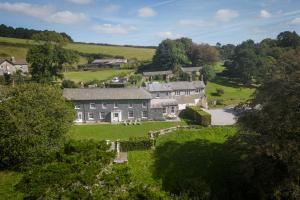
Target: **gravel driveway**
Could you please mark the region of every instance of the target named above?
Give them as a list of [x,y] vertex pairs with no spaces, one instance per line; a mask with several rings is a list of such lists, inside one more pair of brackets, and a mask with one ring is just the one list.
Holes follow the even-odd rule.
[[212,125],[232,125],[236,123],[236,121],[234,111],[232,107],[228,108],[218,109],[202,109],[211,114],[212,118]]

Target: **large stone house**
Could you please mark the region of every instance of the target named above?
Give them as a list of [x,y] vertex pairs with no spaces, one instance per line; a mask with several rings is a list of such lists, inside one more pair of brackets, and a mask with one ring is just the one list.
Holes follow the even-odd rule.
[[10,60],[8,59],[0,59],[0,75],[9,74],[13,74],[19,71],[23,74],[25,74],[29,72],[28,69],[28,65],[26,61],[24,60],[15,60],[15,59],[13,56]]
[[188,105],[200,105],[205,97],[204,92],[205,85],[204,85],[203,81],[195,81],[191,82],[185,81],[180,82],[158,83],[159,82],[148,83],[145,88],[93,88],[71,89],[64,89],[63,94],[65,98],[74,102],[74,108],[76,112],[76,123],[103,122],[119,123],[125,121],[166,120],[176,120],[180,111],[184,109]]
[[177,116],[177,103],[155,104],[151,103],[152,95],[143,88],[87,88],[85,89],[64,89],[63,94],[65,98],[74,102],[74,108],[76,112],[76,122],[80,123],[97,122],[104,122],[119,123],[125,121],[129,121],[160,120],[166,120],[172,113],[175,119]]

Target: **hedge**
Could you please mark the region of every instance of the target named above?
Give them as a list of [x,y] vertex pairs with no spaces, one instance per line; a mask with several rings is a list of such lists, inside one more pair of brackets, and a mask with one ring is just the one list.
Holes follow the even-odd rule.
[[204,111],[199,107],[193,106],[186,108],[186,114],[189,119],[193,121],[197,124],[205,126],[207,126],[211,125],[211,115],[208,113]]
[[143,138],[130,138],[129,140],[125,141],[120,141],[120,151],[125,152],[129,151],[142,150],[146,150],[151,149],[151,148],[153,145],[153,141],[150,139],[146,137],[141,137]]

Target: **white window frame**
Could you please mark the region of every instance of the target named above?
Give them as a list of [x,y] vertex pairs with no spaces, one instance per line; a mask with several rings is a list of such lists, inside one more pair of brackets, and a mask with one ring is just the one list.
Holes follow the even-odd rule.
[[[142,118],[146,119],[147,117],[148,119],[148,112],[147,111],[142,111]],[[144,116],[144,112],[146,113],[146,116]]]
[[160,92],[157,92],[156,94],[156,98],[160,98]]
[[163,114],[166,114],[167,112],[167,107],[163,107]]
[[107,104],[106,103],[102,103],[102,108],[105,109],[107,108]]
[[[94,103],[90,103],[90,109],[96,109],[96,104]],[[95,106],[92,106],[93,105]]]
[[79,104],[75,104],[75,108],[74,106],[75,110],[77,110],[81,109],[81,105]]
[[147,102],[143,101],[145,102],[142,102],[142,107],[145,108],[147,107]]
[[180,96],[180,90],[175,90],[175,96]]
[[133,103],[128,103],[128,108],[133,108]]
[[185,93],[185,95],[190,95],[190,90],[186,90]]
[[[100,111],[99,116],[101,120],[105,119],[106,112],[105,114],[105,112],[101,112]],[[103,114],[103,115],[102,116],[102,114]]]
[[174,114],[175,112],[175,106],[171,106],[171,113]]
[[119,108],[119,104],[116,102],[114,102],[114,108]]
[[[94,120],[94,113],[90,112],[88,114],[88,120]],[[90,117],[90,113],[92,116],[93,117]]]
[[[128,113],[128,118],[134,118],[134,111],[133,110],[129,110]],[[132,116],[130,116],[130,113],[132,113]]]

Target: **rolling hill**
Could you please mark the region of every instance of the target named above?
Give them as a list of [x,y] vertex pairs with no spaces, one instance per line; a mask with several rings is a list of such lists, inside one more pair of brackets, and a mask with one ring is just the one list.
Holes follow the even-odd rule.
[[[135,58],[141,61],[151,60],[155,52],[155,49],[145,48],[126,47],[118,46],[110,46],[91,44],[71,43],[66,46],[67,50],[68,49],[76,50],[82,53],[93,53],[95,54],[99,53],[107,55],[116,56],[123,56],[128,59]],[[24,59],[26,56],[27,50],[30,45],[34,45],[34,42],[32,40],[20,39],[14,38],[0,37],[0,55],[5,54],[12,55],[18,59]],[[86,62],[83,57],[80,63]]]

